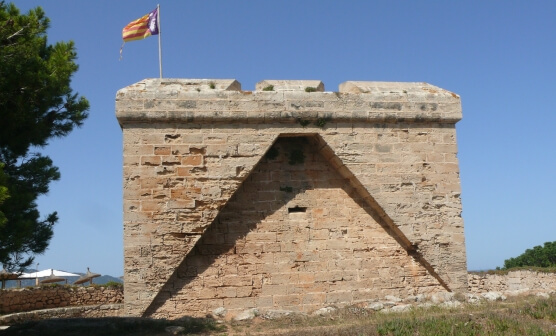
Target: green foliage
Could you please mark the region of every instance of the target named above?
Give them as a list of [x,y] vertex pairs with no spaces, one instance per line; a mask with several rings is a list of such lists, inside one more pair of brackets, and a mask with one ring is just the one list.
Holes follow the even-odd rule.
[[210,89],[215,89],[215,87],[216,87],[214,82],[210,82],[209,85]]
[[[32,151],[47,145],[50,139],[67,135],[76,127],[80,126],[87,117],[88,101],[83,97],[79,97],[70,87],[71,77],[77,70],[75,46],[73,42],[58,42],[53,45],[48,44],[46,32],[49,27],[49,20],[41,8],[32,9],[26,14],[21,14],[15,5],[0,2],[0,121],[0,161],[4,166],[4,173],[0,181],[0,193],[4,196],[0,208],[0,212],[5,215],[4,224],[0,226],[0,261],[7,270],[23,269],[33,263],[33,255],[44,252],[53,234],[52,228],[58,219],[56,212],[49,214],[43,219],[39,219],[40,215],[37,209],[36,198],[48,192],[49,183],[60,178],[58,168],[54,166],[50,158]],[[4,197],[9,192],[9,199]]]
[[518,314],[511,316],[503,314],[487,314],[475,316],[456,315],[450,316],[426,317],[417,319],[409,318],[397,318],[377,324],[377,331],[378,335],[395,335],[399,336],[406,335],[460,335],[464,336],[481,335],[554,335],[554,332],[545,332],[535,324],[531,323],[527,320],[520,319]]
[[510,269],[502,269],[498,266],[495,270],[475,271],[469,271],[470,275],[471,274],[483,275],[488,274],[505,275],[508,274],[513,271],[524,270],[532,271],[542,273],[556,273],[556,266],[548,267],[525,266],[521,267],[514,267]]
[[317,90],[317,88],[313,87],[306,87],[305,90],[305,92],[316,92]]
[[123,288],[123,283],[122,283],[115,281],[110,281],[102,285],[103,286],[109,288]]
[[524,253],[517,257],[505,260],[504,265],[504,269],[508,269],[518,267],[532,266],[539,267],[556,267],[556,241],[552,242],[545,242],[543,246],[536,246],[531,249],[527,249]]
[[[7,177],[5,175],[3,170],[4,164],[0,162],[0,206],[9,196],[9,195],[7,187],[5,186]],[[0,211],[0,231],[7,221],[6,217],[2,211]]]
[[70,285],[55,283],[48,283],[46,284],[42,284],[41,283],[40,288],[47,288],[45,289],[51,288],[68,287],[70,287]]
[[273,85],[269,85],[265,87],[261,90],[266,91],[274,91],[274,87]]
[[542,319],[549,320],[556,323],[556,310],[555,299],[542,299],[535,303],[527,304],[523,309],[522,307],[521,312],[533,318],[538,320]]
[[327,122],[331,120],[331,118],[319,118],[315,121],[315,125],[320,128],[324,128]]
[[297,122],[303,127],[305,127],[310,124],[310,121],[308,120],[303,119],[299,118],[298,117]]

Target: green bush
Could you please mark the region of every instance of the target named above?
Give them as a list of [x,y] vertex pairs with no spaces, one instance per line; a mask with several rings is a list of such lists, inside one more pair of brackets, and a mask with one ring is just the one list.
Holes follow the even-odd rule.
[[306,120],[299,118],[298,117],[297,122],[303,127],[305,127],[310,124],[310,121],[308,120]]
[[315,121],[315,125],[320,128],[324,128],[327,122],[331,120],[332,119],[328,117],[326,118],[319,118]]
[[543,246],[536,246],[531,249],[527,249],[524,253],[517,257],[508,259],[504,261],[504,269],[508,269],[518,267],[532,266],[541,267],[552,267],[556,266],[556,241],[552,242],[545,242]]
[[109,288],[123,288],[123,283],[118,282],[114,281],[110,281],[101,286],[103,286]]

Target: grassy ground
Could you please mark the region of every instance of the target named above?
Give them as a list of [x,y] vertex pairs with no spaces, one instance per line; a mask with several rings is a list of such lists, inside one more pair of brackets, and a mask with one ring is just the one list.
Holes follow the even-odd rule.
[[275,320],[263,320],[259,318],[248,322],[219,323],[211,319],[187,319],[176,321],[122,318],[54,320],[30,322],[0,331],[0,335],[171,335],[172,331],[165,330],[169,326],[180,326],[184,328],[177,334],[184,335],[276,335],[343,336],[376,335],[382,336],[431,335],[556,335],[556,295],[546,299],[534,297],[512,298],[505,301],[468,305],[453,309],[443,309],[436,307],[417,309],[403,313],[379,313],[355,307],[344,308],[324,317],[310,316],[290,316]]

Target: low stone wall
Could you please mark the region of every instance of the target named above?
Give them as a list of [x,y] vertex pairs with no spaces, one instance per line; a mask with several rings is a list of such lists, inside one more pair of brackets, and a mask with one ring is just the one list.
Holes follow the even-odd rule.
[[74,306],[84,306],[123,303],[123,287],[104,287],[100,286],[82,287],[57,286],[55,287],[28,288],[4,290],[0,290],[0,314],[6,314],[44,309]]
[[[103,287],[71,287],[62,286],[58,287],[28,288],[20,289],[0,290],[0,314],[9,314],[21,312],[30,312],[3,316],[0,319],[9,318],[11,322],[22,319],[37,319],[53,317],[95,317],[122,316],[123,288]],[[533,295],[543,293],[556,293],[556,273],[546,273],[533,271],[522,270],[510,272],[504,275],[496,274],[486,274],[468,273],[469,295],[479,295],[491,292],[496,292],[506,295]]]
[[508,295],[528,294],[549,293],[556,292],[556,273],[547,273],[524,270],[510,272],[504,275],[494,274],[482,274],[468,273],[468,288],[470,294],[480,294],[490,292],[499,292]]

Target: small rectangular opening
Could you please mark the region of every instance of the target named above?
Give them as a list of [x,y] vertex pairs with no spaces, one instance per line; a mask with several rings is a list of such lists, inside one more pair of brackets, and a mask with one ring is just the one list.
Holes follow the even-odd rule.
[[297,207],[288,208],[288,213],[305,213],[307,208],[306,207],[302,207],[296,206]]

